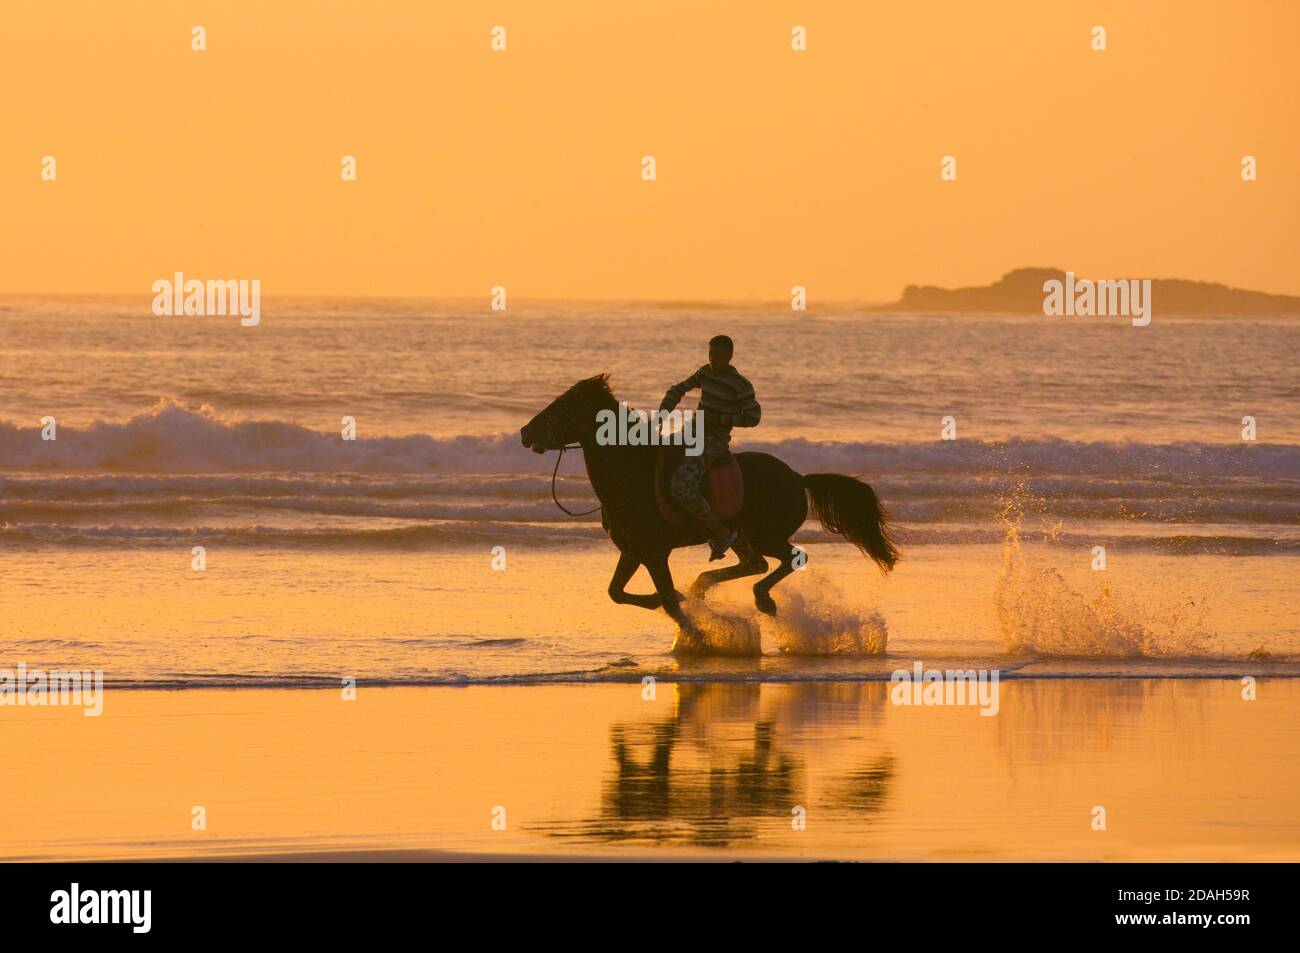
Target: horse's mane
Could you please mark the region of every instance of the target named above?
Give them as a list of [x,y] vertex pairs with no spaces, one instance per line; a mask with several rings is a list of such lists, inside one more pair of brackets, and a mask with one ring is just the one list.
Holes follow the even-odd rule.
[[[619,403],[618,398],[613,394],[610,382],[610,374],[606,372],[579,381],[572,387],[570,391],[582,391],[584,395],[594,399],[596,405],[608,405]],[[630,404],[626,404],[627,410],[632,411],[636,410]]]
[[591,377],[580,380],[570,388],[570,392],[578,392],[598,405],[612,403],[617,401],[612,392],[609,373],[602,373]]
[[605,372],[583,380],[578,382],[578,386],[587,386],[598,392],[610,397],[614,397],[610,384],[610,374]]

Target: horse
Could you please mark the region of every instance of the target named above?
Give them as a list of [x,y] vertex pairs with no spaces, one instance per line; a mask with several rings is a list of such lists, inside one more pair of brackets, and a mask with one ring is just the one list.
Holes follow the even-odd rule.
[[[520,429],[521,444],[538,454],[581,446],[588,476],[601,505],[603,527],[621,554],[607,590],[612,601],[657,611],[661,607],[686,632],[692,628],[679,603],[686,597],[675,589],[668,561],[672,549],[707,542],[707,530],[695,520],[676,527],[659,511],[655,491],[657,445],[613,445],[597,441],[599,412],[619,412],[619,402],[611,392],[608,373],[578,381]],[[757,610],[775,616],[777,606],[769,592],[794,570],[799,551],[790,540],[808,517],[808,501],[825,531],[845,537],[887,574],[900,558],[887,514],[870,485],[842,474],[800,474],[774,456],[756,452],[735,453],[744,481],[743,506],[733,519],[722,521],[738,532],[735,548],[739,558],[737,564],[701,573],[690,588],[693,597],[724,581],[768,573],[752,587]],[[642,564],[646,567],[657,591],[653,595],[628,593],[624,587]],[[777,559],[777,567],[769,573],[766,557]]]

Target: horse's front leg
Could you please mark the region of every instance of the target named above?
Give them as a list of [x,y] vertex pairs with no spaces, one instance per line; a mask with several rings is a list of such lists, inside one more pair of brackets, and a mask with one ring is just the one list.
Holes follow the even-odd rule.
[[626,592],[625,587],[642,563],[639,559],[627,553],[622,553],[609,585],[608,592],[611,599],[617,604],[629,604],[652,610],[658,609],[663,601],[659,594],[649,595],[639,595]]
[[659,600],[666,612],[680,625],[684,626],[688,625],[688,620],[679,603],[683,596],[675,589],[669,567],[667,553],[664,556],[646,560],[645,565],[656,587]]

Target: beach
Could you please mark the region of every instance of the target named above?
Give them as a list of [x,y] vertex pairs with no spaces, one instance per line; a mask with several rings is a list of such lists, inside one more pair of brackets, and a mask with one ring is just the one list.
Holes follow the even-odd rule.
[[[156,319],[126,298],[0,300],[0,594],[0,673],[74,671],[103,679],[102,714],[88,718],[79,706],[0,706],[6,741],[0,856],[6,859],[428,859],[1295,860],[1300,852],[1300,788],[1294,732],[1300,713],[1300,626],[1293,597],[1300,570],[1300,436],[1293,377],[1300,327],[1294,316],[1259,319],[1246,336],[1228,320],[1165,317],[1142,329],[993,315],[784,314],[759,308],[661,310],[648,305],[526,303],[492,321],[457,302],[270,300],[231,377],[227,344],[200,324]],[[522,448],[517,429],[579,377],[612,370],[616,394],[646,407],[699,362],[691,348],[668,360],[662,341],[702,326],[731,328],[747,343],[737,363],[758,386],[764,420],[733,447],[775,454],[801,472],[848,472],[870,483],[893,517],[904,558],[889,576],[812,521],[795,535],[807,563],[773,591],[777,615],[757,613],[748,581],[723,584],[686,607],[704,635],[693,656],[671,654],[677,627],[663,612],[612,603],[605,592],[617,558],[598,516],[565,516],[550,501],[552,460]],[[969,672],[989,694],[976,703],[902,704],[892,696],[894,673]],[[562,460],[556,490],[573,510],[594,503],[578,452]],[[680,590],[710,565],[701,548],[676,551],[670,564]],[[508,389],[484,387],[503,348],[527,354]],[[1254,410],[1258,439],[1243,439],[1241,417]],[[42,327],[60,327],[61,349],[47,349]],[[582,339],[581,361],[555,342]],[[627,588],[651,591],[643,569]]]
[[[650,700],[640,684],[360,689],[352,702],[334,690],[109,691],[102,717],[88,718],[67,707],[6,714],[7,754],[0,767],[7,807],[0,822],[0,860],[193,858],[398,860],[520,858],[634,859],[1055,860],[1300,860],[1300,758],[1292,741],[1300,709],[1300,682],[1261,680],[1256,702],[1243,701],[1236,680],[1011,679],[1003,683],[999,717],[982,718],[974,708],[894,706],[886,682],[660,684]],[[1107,830],[1092,830],[1094,807],[1107,810]],[[205,809],[206,830],[191,829],[195,807]],[[796,809],[805,809],[805,829],[791,828]],[[494,811],[502,810],[505,829],[493,829]]]
[[[0,42],[5,138],[0,159],[0,564],[0,909],[9,936],[311,942],[429,932],[440,916],[528,936],[567,921],[562,892],[588,932],[625,935],[637,887],[616,874],[562,889],[586,865],[702,865],[709,918],[727,898],[716,864],[814,865],[817,884],[764,879],[766,904],[741,926],[864,920],[872,938],[972,930],[1044,939],[1280,935],[1292,919],[1286,878],[1300,860],[1300,132],[1294,82],[1300,3],[1188,0],[869,4],[316,3],[160,5],[57,0],[7,5]],[[685,931],[680,888],[661,907]],[[559,863],[543,891],[525,877]]]

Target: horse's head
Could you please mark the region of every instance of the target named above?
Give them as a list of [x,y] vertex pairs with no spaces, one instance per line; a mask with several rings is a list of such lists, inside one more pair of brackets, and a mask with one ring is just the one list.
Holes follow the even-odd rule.
[[567,444],[579,442],[583,436],[596,430],[596,412],[618,406],[610,390],[607,374],[601,374],[578,382],[553,401],[520,430],[522,445],[540,455],[548,450],[563,448]]

